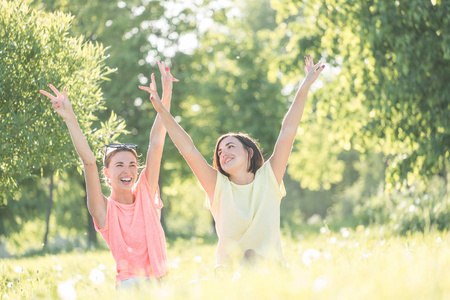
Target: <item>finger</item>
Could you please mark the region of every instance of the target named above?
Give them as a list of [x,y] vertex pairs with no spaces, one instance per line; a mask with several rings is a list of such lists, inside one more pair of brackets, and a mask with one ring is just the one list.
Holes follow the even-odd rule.
[[318,63],[313,66],[313,69],[317,71],[319,67],[320,69],[321,65],[321,61],[318,62]]
[[149,87],[143,86],[139,86],[140,89],[148,92],[153,96],[156,94],[157,96],[157,94],[156,90],[154,90]]
[[56,104],[53,104],[52,106],[54,110],[56,110],[60,108],[60,106]]
[[312,57],[309,53],[308,56],[309,67],[312,67],[314,65]]
[[68,100],[68,97],[65,86],[63,89],[63,95],[65,100]]
[[151,79],[150,88],[156,91],[157,89],[157,88],[155,80],[155,76],[153,72],[151,75]]
[[165,67],[164,62],[158,62],[158,66],[161,74],[165,73],[164,72]]
[[61,97],[62,96],[60,92],[51,84],[49,84],[49,86],[57,96],[57,97]]
[[303,67],[306,74],[308,73],[308,70],[306,66]]
[[179,79],[177,79],[172,75],[169,67],[166,67],[166,70],[168,74],[169,78],[173,79],[172,80],[172,81],[177,82],[179,82]]
[[151,88],[150,87],[142,86],[138,86],[140,89],[145,91],[150,92]]
[[319,68],[314,72],[315,76],[319,76],[319,75],[323,70],[325,67],[325,65],[321,65],[323,66],[319,66]]
[[44,95],[51,99],[56,98],[55,96],[43,90],[40,90],[39,92]]

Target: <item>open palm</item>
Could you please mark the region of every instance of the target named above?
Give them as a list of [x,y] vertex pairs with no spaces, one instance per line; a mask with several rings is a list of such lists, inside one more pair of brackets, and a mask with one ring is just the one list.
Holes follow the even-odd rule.
[[306,75],[305,79],[304,80],[304,84],[306,84],[309,86],[313,84],[318,77],[320,73],[321,73],[325,66],[323,64],[321,67],[321,61],[317,62],[319,63],[314,64],[311,55],[307,55],[309,56],[305,56],[305,64],[304,68]]

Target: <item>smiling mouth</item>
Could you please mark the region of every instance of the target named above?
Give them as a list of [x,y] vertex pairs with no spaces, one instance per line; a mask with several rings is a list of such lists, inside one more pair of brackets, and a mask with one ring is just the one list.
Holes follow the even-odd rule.
[[223,164],[226,164],[230,162],[233,158],[226,158],[228,159],[224,160]]
[[130,183],[132,179],[130,178],[122,178],[119,180],[125,183]]

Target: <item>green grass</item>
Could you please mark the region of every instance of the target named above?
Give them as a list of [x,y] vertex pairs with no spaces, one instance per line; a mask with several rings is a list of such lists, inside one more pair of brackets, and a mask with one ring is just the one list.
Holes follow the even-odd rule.
[[[220,280],[213,278],[215,245],[205,243],[202,239],[176,240],[169,245],[168,252],[171,269],[169,277],[163,282],[143,287],[139,290],[126,291],[126,299],[154,298],[159,299],[450,299],[450,234],[434,232],[425,235],[417,234],[406,237],[386,236],[379,230],[361,229],[357,231],[331,233],[327,232],[296,239],[285,238],[283,248],[291,267],[284,269],[273,268],[269,270],[262,268],[256,268],[243,274],[239,280],[232,282],[229,278]],[[44,298],[53,299],[63,296],[70,300],[71,290],[75,291],[77,299],[123,299],[124,295],[115,291],[115,264],[109,251],[93,251],[91,252],[79,252],[14,259],[4,259],[0,261],[0,299],[37,299]]]

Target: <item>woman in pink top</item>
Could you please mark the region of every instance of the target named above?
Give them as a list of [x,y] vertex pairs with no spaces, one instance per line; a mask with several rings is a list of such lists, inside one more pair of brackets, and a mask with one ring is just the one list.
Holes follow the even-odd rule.
[[281,249],[280,222],[280,200],[285,195],[282,180],[304,108],[310,86],[314,83],[325,66],[319,63],[314,64],[310,55],[305,60],[304,68],[306,76],[299,88],[292,104],[283,121],[280,133],[275,145],[273,154],[265,164],[258,148],[252,139],[243,134],[228,134],[221,137],[217,141],[214,157],[214,166],[210,166],[195,146],[191,138],[177,123],[159,99],[155,90],[147,89],[152,95],[152,103],[155,109],[161,117],[171,138],[193,171],[206,193],[209,200],[207,204],[211,211],[216,222],[216,227],[219,240],[217,251],[216,262],[218,266],[231,264],[234,258],[241,259],[245,262],[257,257],[264,257],[271,261],[280,261],[284,258]]
[[[40,92],[51,99],[54,109],[65,121],[77,152],[82,160],[85,175],[88,209],[94,220],[96,229],[100,232],[107,243],[116,262],[117,267],[116,286],[126,286],[150,278],[162,278],[168,273],[164,232],[160,222],[160,211],[163,205],[159,197],[158,180],[166,130],[159,115],[156,118],[151,131],[145,167],[138,180],[138,159],[134,144],[111,144],[106,146],[103,164],[103,172],[106,180],[111,189],[109,198],[102,194],[100,179],[94,154],[80,128],[65,89],[60,93],[53,85],[49,85],[56,96],[42,90]],[[165,66],[163,62],[157,62],[160,70],[163,88],[162,103],[166,109],[170,111],[170,105],[173,81],[178,81],[171,74],[169,68]],[[155,77],[152,73],[150,87],[156,91]]]

